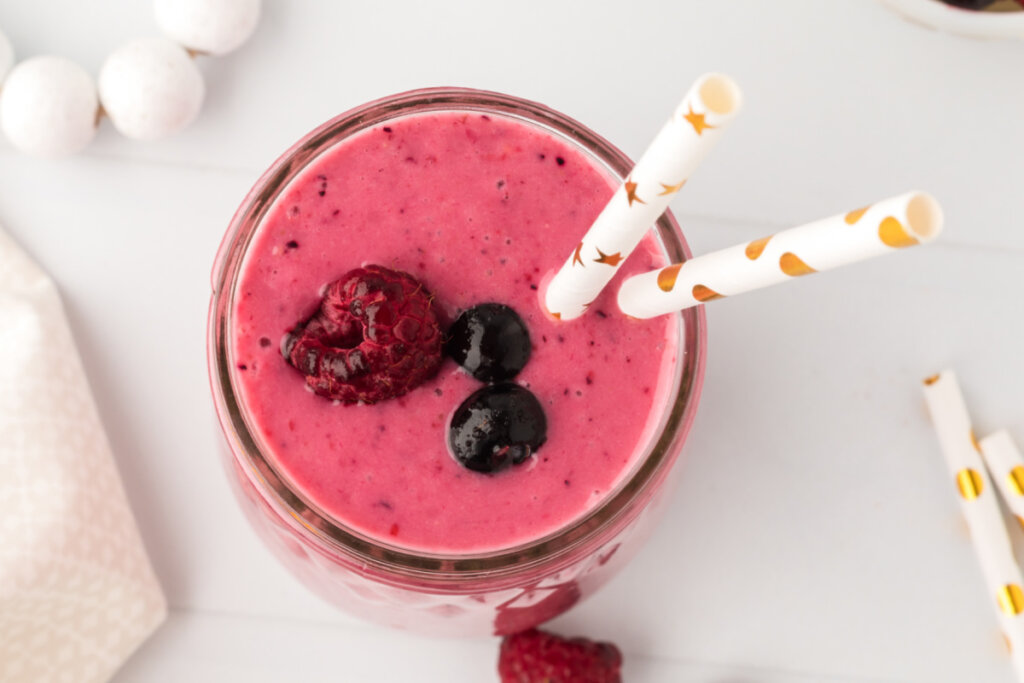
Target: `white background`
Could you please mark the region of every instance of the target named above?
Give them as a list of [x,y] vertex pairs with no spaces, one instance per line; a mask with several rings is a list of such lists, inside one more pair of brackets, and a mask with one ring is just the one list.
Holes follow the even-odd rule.
[[[278,566],[242,520],[222,473],[205,369],[204,336],[212,257],[231,214],[262,169],[305,131],[349,107],[389,93],[429,85],[460,85],[503,91],[546,103],[584,122],[636,157],[696,75],[712,69],[732,74],[745,90],[745,110],[673,206],[697,254],[914,188],[931,190],[946,207],[947,232],[938,244],[709,306],[710,354],[703,402],[685,453],[683,484],[657,534],[638,558],[604,591],[552,624],[556,630],[613,639],[626,652],[626,681],[757,683],[820,681],[1011,681],[1009,663],[921,397],[919,379],[949,365],[957,368],[981,435],[1004,425],[1024,443],[1024,42],[981,42],[920,29],[869,0],[665,0],[658,2],[273,1],[251,43],[226,58],[200,60],[209,96],[198,123],[164,143],[123,141],[107,123],[86,153],[57,163],[30,159],[0,145],[0,221],[57,279],[149,553],[171,604],[171,618],[119,673],[117,683],[201,681],[493,681],[497,640],[445,641],[405,635],[357,622],[318,601]],[[148,3],[0,0],[0,22],[20,55],[66,54],[96,73],[105,54],[127,39],[156,33]]]

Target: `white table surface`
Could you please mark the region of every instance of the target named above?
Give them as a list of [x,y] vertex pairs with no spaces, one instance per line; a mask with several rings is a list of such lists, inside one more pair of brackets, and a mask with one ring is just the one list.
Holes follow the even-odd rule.
[[[117,674],[116,683],[203,681],[493,681],[496,640],[435,640],[384,630],[338,613],[305,590],[273,560],[242,519],[222,473],[205,369],[204,336],[213,252],[234,209],[263,168],[310,127],[367,99],[419,86],[452,84],[504,91],[544,102],[585,122],[636,157],[693,78],[709,69],[731,73],[746,91],[745,111],[673,206],[697,254],[914,188],[931,190],[946,208],[947,231],[939,244],[709,306],[710,354],[703,402],[685,453],[683,484],[655,538],[605,590],[552,624],[558,631],[610,638],[623,646],[628,682],[786,683],[799,681],[1010,682],[1008,659],[920,396],[919,379],[949,365],[957,369],[981,434],[1005,426],[1024,443],[1024,49],[1024,42],[984,42],[942,35],[911,24],[870,0],[666,0],[646,2],[275,1],[249,44],[228,58],[200,60],[210,91],[201,117],[190,129],[162,143],[141,144],[120,139],[107,122],[86,154],[56,163],[23,157],[0,143],[0,221],[57,279],[142,533],[171,605],[170,619]],[[49,52],[68,55],[96,73],[105,54],[126,39],[156,33],[148,2],[0,1],[0,23],[22,57]]]

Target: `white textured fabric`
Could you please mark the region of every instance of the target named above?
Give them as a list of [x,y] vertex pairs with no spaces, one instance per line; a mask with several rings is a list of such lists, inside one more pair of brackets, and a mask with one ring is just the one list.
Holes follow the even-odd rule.
[[92,683],[108,680],[127,657],[166,617],[166,605],[139,536],[53,282],[0,230],[0,575],[0,680],[4,683]]

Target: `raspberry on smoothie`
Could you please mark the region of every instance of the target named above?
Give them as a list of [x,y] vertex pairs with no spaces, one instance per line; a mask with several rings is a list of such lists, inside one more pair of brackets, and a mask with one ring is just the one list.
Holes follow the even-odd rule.
[[348,404],[355,403],[371,404],[403,395],[436,374],[441,361],[442,332],[432,305],[432,297],[419,282],[407,274],[372,265],[349,272],[326,287],[321,306],[313,316],[290,331],[282,343],[282,356],[305,376],[307,384],[319,395]]

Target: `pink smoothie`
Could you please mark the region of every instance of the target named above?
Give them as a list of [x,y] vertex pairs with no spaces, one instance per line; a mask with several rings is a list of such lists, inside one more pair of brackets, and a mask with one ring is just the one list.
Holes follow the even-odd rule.
[[[615,190],[616,180],[579,150],[536,126],[493,114],[445,112],[408,115],[353,135],[324,153],[284,191],[253,238],[240,274],[231,334],[237,370],[233,380],[255,431],[278,468],[308,500],[346,527],[394,546],[433,553],[474,553],[511,547],[560,530],[602,502],[632,469],[655,433],[674,372],[677,344],[676,320],[670,316],[642,321],[625,318],[613,303],[618,278],[579,320],[561,324],[540,310],[538,287],[564,261]],[[461,310],[485,301],[511,305],[527,323],[533,345],[532,357],[515,381],[529,388],[545,407],[549,439],[528,462],[492,475],[464,470],[447,450],[447,423],[456,406],[482,385],[447,359],[436,377],[403,397],[373,405],[337,405],[308,391],[302,376],[281,357],[280,342],[287,331],[315,311],[322,286],[368,262],[405,271],[424,282],[450,321]],[[616,278],[665,265],[650,236],[626,262]],[[588,267],[606,267],[586,255]]]

